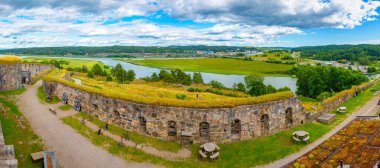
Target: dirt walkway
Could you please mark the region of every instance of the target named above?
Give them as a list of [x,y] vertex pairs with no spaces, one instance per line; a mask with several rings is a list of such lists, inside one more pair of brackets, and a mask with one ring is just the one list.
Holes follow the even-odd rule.
[[281,167],[289,163],[305,154],[322,143],[330,137],[337,133],[337,132],[349,123],[357,117],[355,116],[366,116],[375,115],[377,111],[376,109],[378,109],[377,103],[379,99],[379,96],[375,96],[362,107],[353,113],[346,119],[341,123],[326,134],[319,139],[310,144],[306,146],[298,152],[290,155],[284,158],[271,163],[263,166],[257,166],[257,168],[268,168]]
[[[145,146],[142,144],[137,144],[131,141],[125,140],[123,141],[124,145],[131,147],[134,147],[147,153],[163,158],[169,160],[176,160],[180,159],[189,158],[191,155],[191,151],[185,148],[175,153],[172,152],[159,150],[153,147],[149,146]],[[109,137],[116,141],[120,141],[120,136],[116,135],[104,130],[102,130],[102,135]],[[86,121],[85,124],[87,127],[95,131],[99,130],[99,127],[96,125],[88,121]],[[80,120],[80,118],[76,118],[79,120]]]
[[20,109],[29,121],[32,128],[44,141],[45,145],[51,150],[55,151],[57,155],[57,160],[60,167],[69,168],[115,168],[134,167],[138,168],[145,167],[157,167],[151,164],[139,163],[128,163],[120,157],[115,156],[100,148],[94,145],[85,138],[73,130],[70,126],[63,124],[59,118],[48,111],[49,106],[41,104],[36,96],[38,87],[41,86],[41,81],[34,85],[27,87],[27,91],[19,97],[19,99],[17,103]]

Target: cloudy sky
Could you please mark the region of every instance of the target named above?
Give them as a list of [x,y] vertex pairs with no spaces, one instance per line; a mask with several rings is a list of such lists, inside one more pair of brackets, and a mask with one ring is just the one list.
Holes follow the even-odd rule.
[[121,45],[156,46],[181,45],[224,45],[247,46],[298,46],[313,45],[375,43],[380,44],[380,0],[374,0],[240,0],[0,0],[0,48],[10,48],[48,46],[98,46]]

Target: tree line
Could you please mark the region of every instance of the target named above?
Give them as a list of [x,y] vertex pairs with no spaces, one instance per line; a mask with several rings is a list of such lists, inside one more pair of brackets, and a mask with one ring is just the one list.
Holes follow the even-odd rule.
[[350,89],[353,85],[358,85],[369,80],[364,74],[359,71],[354,71],[349,69],[339,68],[331,66],[313,66],[307,65],[305,66],[294,67],[291,72],[296,75],[297,79],[297,89],[296,93],[299,95],[312,98],[317,98],[322,99],[336,92],[339,92],[343,90]]
[[302,57],[307,58],[320,60],[333,61],[338,61],[344,59],[350,61],[356,61],[363,65],[369,65],[371,61],[375,61],[380,60],[380,45],[375,45],[364,44],[360,45],[334,45],[320,46],[304,47],[300,47],[292,49],[293,51],[297,51],[302,52]]

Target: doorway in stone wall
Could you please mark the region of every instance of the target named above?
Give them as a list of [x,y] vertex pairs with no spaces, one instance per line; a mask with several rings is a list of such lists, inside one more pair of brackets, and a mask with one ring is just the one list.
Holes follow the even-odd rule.
[[291,109],[290,107],[286,109],[285,112],[285,124],[288,128],[289,127],[293,124],[293,118],[292,107]]
[[267,114],[263,114],[265,115],[262,115],[260,119],[261,125],[261,136],[264,136],[269,134],[269,115]]
[[239,140],[241,136],[241,121],[238,119],[236,119],[232,121],[231,126],[231,139],[235,140]]
[[210,139],[210,126],[208,122],[203,122],[199,124],[200,141],[201,142],[208,142]]
[[147,122],[145,118],[143,117],[139,117],[140,127],[140,132],[145,133],[147,133],[147,123],[146,125]]

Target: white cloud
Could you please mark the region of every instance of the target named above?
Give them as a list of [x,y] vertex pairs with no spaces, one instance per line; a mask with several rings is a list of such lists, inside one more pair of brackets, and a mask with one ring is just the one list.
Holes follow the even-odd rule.
[[327,27],[344,28],[352,28],[361,24],[366,21],[372,21],[377,14],[376,10],[380,5],[379,1],[368,0],[368,2],[360,0],[332,0],[328,1],[314,0],[255,0],[238,1],[230,0],[180,0],[173,1],[167,0],[161,6],[174,17],[185,19],[190,19],[202,22],[219,22],[255,25],[270,25],[290,27],[305,28]]
[[[72,46],[129,45],[157,45],[161,46],[174,45],[244,45],[248,46],[277,45],[292,43],[277,40],[280,36],[295,34],[304,34],[303,29],[319,27],[352,28],[361,24],[366,21],[373,21],[378,14],[374,10],[380,6],[380,1],[342,0],[334,0],[323,2],[319,0],[249,0],[238,2],[231,0],[178,0],[174,1],[162,0],[64,0],[27,0],[14,0],[10,1],[0,1],[0,48],[28,47],[41,46]],[[199,22],[213,22],[214,26],[203,28],[172,26],[150,22],[147,17],[162,9],[174,18]],[[141,19],[129,21],[121,21],[120,18],[129,16],[146,16]],[[105,25],[104,22],[113,19],[121,22]],[[161,15],[153,16],[159,19]]]

